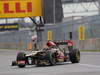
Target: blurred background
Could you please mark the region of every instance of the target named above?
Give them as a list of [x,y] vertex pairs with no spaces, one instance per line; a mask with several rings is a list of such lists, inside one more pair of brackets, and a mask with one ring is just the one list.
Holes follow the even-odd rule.
[[[39,27],[44,29],[42,30],[39,29],[37,33],[36,26],[32,21],[31,19],[27,17],[23,18],[14,18],[0,19],[0,25],[5,24],[13,23],[17,23],[19,27],[18,30],[14,31],[0,31],[0,48],[15,49],[32,49],[34,48],[34,39],[32,39],[32,35],[33,37],[37,35],[38,35],[36,40],[35,42],[39,42],[38,45],[39,47],[43,47],[43,46],[47,40],[70,40],[70,36],[72,35],[72,40],[75,41],[75,46],[80,49],[83,50],[100,50],[100,29],[100,0],[44,0],[44,9],[43,7],[44,12],[43,13],[43,17],[44,27]],[[81,39],[79,33],[80,33],[79,28],[81,25],[84,29],[84,34],[81,35],[85,36]],[[39,17],[33,17],[37,24],[41,23],[40,22]]]

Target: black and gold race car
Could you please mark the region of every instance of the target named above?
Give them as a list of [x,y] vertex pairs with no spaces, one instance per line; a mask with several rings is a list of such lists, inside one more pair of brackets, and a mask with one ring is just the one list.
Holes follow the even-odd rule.
[[[55,41],[51,42],[53,41],[48,41],[46,45],[47,45],[47,47],[37,51],[33,51],[29,54],[27,54],[24,52],[20,52],[18,53],[15,61],[12,61],[12,66],[19,66],[17,67],[22,68],[26,66],[27,65],[34,65],[38,66],[47,65],[52,65],[50,66],[55,65],[60,62],[64,62],[71,61],[73,63],[79,63],[80,59],[80,51],[77,49],[73,49],[73,42],[70,40],[66,40],[68,41]],[[65,45],[64,48],[60,47],[60,45]]]

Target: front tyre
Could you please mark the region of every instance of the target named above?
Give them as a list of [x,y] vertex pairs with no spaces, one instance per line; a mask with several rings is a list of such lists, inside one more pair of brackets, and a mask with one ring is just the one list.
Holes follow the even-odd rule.
[[48,54],[48,59],[51,67],[52,66],[56,64],[55,56],[54,53],[50,52]]
[[23,52],[19,52],[17,55],[17,60],[16,58],[17,62],[17,66],[20,68],[24,68],[26,65],[26,56],[24,55],[27,55]]
[[80,51],[77,49],[73,49],[75,50],[70,51],[69,56],[71,62],[74,63],[79,63],[80,61]]

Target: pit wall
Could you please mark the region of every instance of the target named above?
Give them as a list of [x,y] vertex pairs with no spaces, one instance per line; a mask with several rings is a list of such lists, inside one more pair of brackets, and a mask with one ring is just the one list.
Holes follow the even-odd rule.
[[95,38],[97,39],[90,39],[79,41],[81,40],[74,40],[76,48],[80,49],[81,50],[99,50],[100,52],[100,38]]
[[31,39],[31,37],[32,35],[30,30],[23,30],[21,31],[10,31],[0,32],[0,49],[20,49],[18,50],[22,49],[26,50],[27,49],[31,49],[32,47],[32,43],[33,43]]

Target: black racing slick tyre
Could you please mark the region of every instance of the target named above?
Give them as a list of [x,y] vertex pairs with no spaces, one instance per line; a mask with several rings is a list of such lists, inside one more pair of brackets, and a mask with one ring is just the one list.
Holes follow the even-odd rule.
[[12,66],[16,66],[17,65],[16,61],[12,61],[11,67]]
[[69,56],[71,62],[74,63],[79,63],[80,61],[80,51],[77,49],[72,49],[74,50],[70,51]]
[[26,65],[26,56],[24,55],[27,55],[23,52],[19,52],[17,55],[17,59],[15,60],[17,60],[17,64],[19,68],[24,68]]
[[51,67],[52,66],[56,64],[56,62],[55,58],[54,53],[50,52],[48,54],[48,59]]

